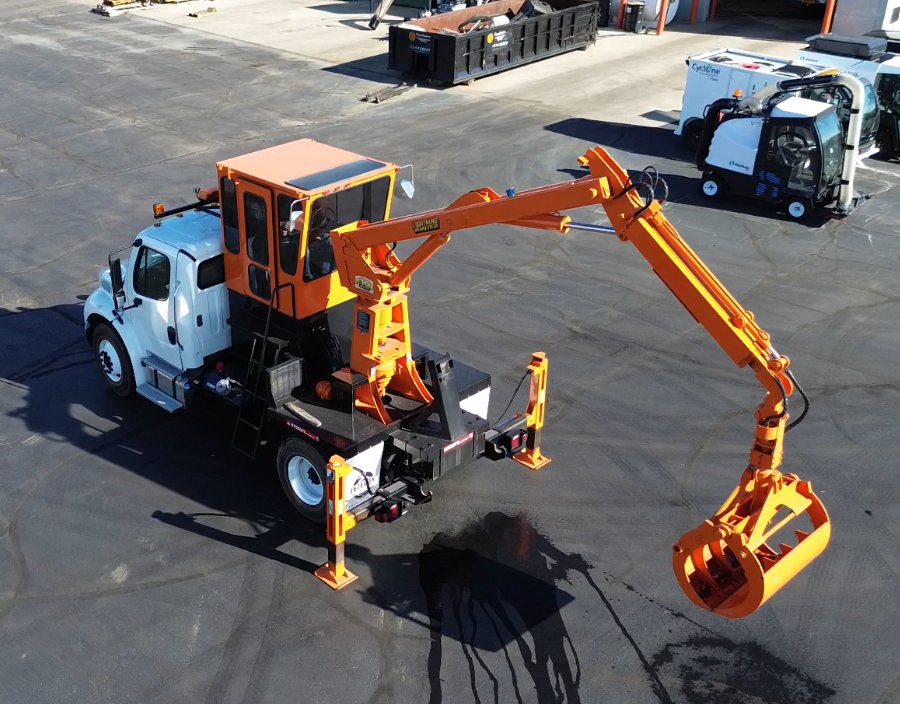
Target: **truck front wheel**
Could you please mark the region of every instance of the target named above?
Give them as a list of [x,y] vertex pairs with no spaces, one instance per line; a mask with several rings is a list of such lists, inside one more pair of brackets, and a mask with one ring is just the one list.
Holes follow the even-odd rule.
[[134,391],[135,387],[134,375],[129,356],[118,334],[108,325],[104,323],[98,325],[94,331],[93,338],[95,357],[102,373],[112,391],[120,397],[127,397]]
[[277,455],[277,472],[282,486],[293,506],[305,517],[313,522],[322,523],[326,517],[325,502],[326,464],[321,455],[310,445],[296,438],[288,438],[281,443]]

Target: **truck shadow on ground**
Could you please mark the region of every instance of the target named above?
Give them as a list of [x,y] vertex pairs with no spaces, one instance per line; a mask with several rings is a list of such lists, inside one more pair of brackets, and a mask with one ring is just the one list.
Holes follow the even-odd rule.
[[[457,700],[450,676],[467,676],[474,700],[587,702],[581,684],[614,661],[628,660],[652,699],[666,704],[676,701],[676,692],[692,703],[760,701],[801,703],[829,701],[834,690],[753,643],[737,643],[641,593],[624,582],[590,564],[583,556],[560,550],[523,515],[490,512],[455,531],[436,534],[416,552],[379,554],[351,541],[347,548],[348,564],[365,565],[371,572],[371,585],[358,590],[361,601],[386,610],[427,632],[428,704],[438,704],[447,696]],[[188,412],[190,419],[168,415],[140,399],[120,399],[108,391],[99,377],[81,328],[81,305],[74,304],[26,311],[0,310],[6,352],[0,364],[4,384],[23,397],[7,414],[50,443],[71,445],[105,464],[144,478],[203,507],[195,512],[152,510],[151,516],[162,523],[308,573],[319,566],[289,553],[293,541],[325,551],[323,529],[296,517],[269,467],[274,449],[266,445],[255,463],[222,446],[222,433],[232,419],[217,406],[205,404]],[[579,651],[585,637],[573,635],[560,610],[573,602],[576,587],[586,609],[602,614],[619,644],[612,659],[591,645],[589,654]],[[653,632],[634,637],[607,592],[612,589],[655,610],[667,621],[670,642],[660,643]],[[218,516],[234,520],[240,533],[222,529]],[[102,490],[114,501],[117,482],[112,477]],[[393,631],[377,628],[389,642]],[[40,466],[40,454],[25,459]],[[36,357],[33,349],[49,350]],[[629,655],[621,654],[623,639]],[[710,662],[717,667],[711,680]],[[653,656],[644,650],[658,648]]]

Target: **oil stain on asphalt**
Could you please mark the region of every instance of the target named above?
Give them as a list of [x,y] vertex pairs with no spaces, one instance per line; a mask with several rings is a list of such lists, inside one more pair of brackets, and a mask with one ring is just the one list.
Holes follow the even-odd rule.
[[[419,577],[430,631],[428,658],[429,704],[442,703],[447,684],[446,648],[461,648],[473,702],[565,702],[578,704],[585,701],[579,691],[584,669],[597,667],[595,651],[588,655],[589,663],[581,660],[560,611],[575,598],[559,585],[575,578],[584,580],[596,593],[642,667],[650,696],[662,704],[812,704],[832,701],[835,691],[829,686],[775,656],[753,642],[741,645],[671,610],[666,611],[690,628],[702,631],[679,642],[666,644],[653,656],[646,655],[590,572],[594,568],[581,555],[564,553],[523,516],[491,512],[458,532],[437,534],[419,553]],[[450,679],[455,701],[463,682]]]
[[823,704],[832,700],[835,690],[772,654],[756,643],[738,643],[716,635],[697,634],[679,643],[666,645],[652,659],[652,666],[670,681],[677,681],[681,690],[681,700],[693,704]]

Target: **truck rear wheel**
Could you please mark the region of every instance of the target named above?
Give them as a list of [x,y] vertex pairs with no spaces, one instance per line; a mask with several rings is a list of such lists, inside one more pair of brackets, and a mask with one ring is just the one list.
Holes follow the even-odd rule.
[[94,331],[93,338],[95,357],[102,373],[112,391],[120,397],[127,397],[134,391],[135,387],[134,375],[129,356],[118,334],[108,325],[104,323],[98,325]]
[[292,505],[305,517],[314,522],[323,523],[326,517],[325,503],[326,463],[320,454],[311,446],[305,442],[296,438],[288,438],[282,442],[278,450],[276,463],[279,480]]

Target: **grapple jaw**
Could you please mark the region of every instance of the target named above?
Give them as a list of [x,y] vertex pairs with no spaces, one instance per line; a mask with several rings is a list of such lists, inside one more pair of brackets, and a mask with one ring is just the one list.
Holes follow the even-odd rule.
[[[700,607],[727,618],[740,618],[751,614],[823,552],[829,541],[831,528],[826,509],[812,490],[810,482],[799,480],[796,475],[784,475],[774,469],[747,469],[741,482],[717,514],[683,536],[673,547],[673,565],[677,581],[689,599]],[[794,529],[796,544],[779,543],[777,551],[766,543],[793,521],[804,517],[808,520],[809,530]]]

